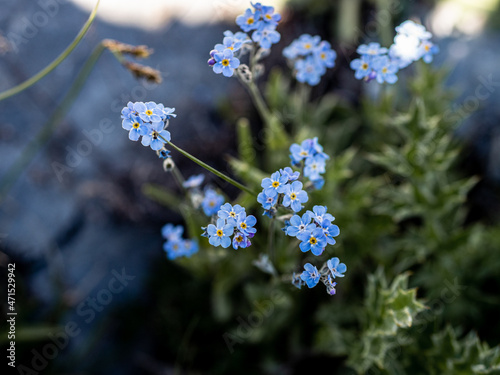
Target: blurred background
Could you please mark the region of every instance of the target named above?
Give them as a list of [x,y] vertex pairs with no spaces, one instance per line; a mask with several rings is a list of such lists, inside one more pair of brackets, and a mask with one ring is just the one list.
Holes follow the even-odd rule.
[[[0,102],[0,173],[2,201],[0,207],[0,264],[2,271],[2,304],[6,310],[6,264],[16,263],[16,299],[17,319],[16,362],[31,367],[35,353],[74,322],[78,331],[51,361],[39,363],[43,373],[89,374],[262,373],[262,363],[267,363],[268,373],[296,373],[321,367],[322,358],[315,358],[315,366],[300,361],[284,349],[273,347],[273,356],[266,356],[266,346],[246,344],[243,351],[230,353],[222,334],[239,323],[213,319],[210,280],[196,279],[177,264],[167,260],[162,249],[161,227],[169,222],[180,225],[183,218],[144,195],[144,184],[153,183],[177,190],[174,180],[162,168],[162,161],[141,144],[130,142],[121,126],[120,111],[128,101],[154,101],[176,109],[177,116],[169,129],[178,145],[210,164],[230,173],[224,156],[236,154],[234,121],[243,115],[250,119],[255,132],[261,126],[245,90],[236,81],[214,74],[206,63],[210,49],[221,41],[223,30],[237,31],[233,19],[251,5],[243,0],[190,1],[160,0],[103,0],[90,31],[74,52],[47,77],[18,95]],[[332,91],[355,105],[362,88],[348,67],[358,43],[379,39],[385,46],[391,43],[394,27],[409,17],[425,24],[442,50],[433,64],[449,69],[446,84],[457,93],[451,111],[458,124],[457,135],[465,142],[463,171],[482,176],[468,198],[470,220],[498,221],[500,168],[500,69],[500,2],[496,0],[428,0],[402,1],[396,13],[390,0],[286,0],[265,2],[276,7],[284,18],[278,29],[283,38],[266,61],[267,72],[273,66],[286,70],[280,51],[303,32],[318,35],[331,42],[338,54],[337,65],[312,92],[317,97]],[[37,73],[71,43],[96,3],[91,0],[0,0],[0,92],[8,89]],[[102,54],[67,113],[56,124],[50,125],[53,113],[57,110],[95,45],[108,38],[134,45],[146,45],[155,51],[144,63],[160,71],[163,81],[159,84],[138,80],[107,51]],[[174,153],[175,161],[185,176],[202,172],[213,185],[220,183],[192,162]],[[475,102],[478,86],[486,86],[487,99]],[[52,128],[42,145],[36,141],[44,128]],[[374,31],[368,27],[378,17],[388,18]],[[236,190],[227,189],[228,196],[236,196]],[[2,327],[1,344],[6,343]]]

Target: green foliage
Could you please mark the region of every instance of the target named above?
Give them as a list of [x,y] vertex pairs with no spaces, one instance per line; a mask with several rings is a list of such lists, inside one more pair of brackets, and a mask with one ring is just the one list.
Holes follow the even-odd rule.
[[[324,188],[310,193],[307,209],[316,204],[327,205],[341,231],[336,244],[328,247],[323,256],[311,258],[299,251],[297,241],[283,235],[280,222],[261,215],[263,209],[250,194],[243,193],[232,202],[243,205],[258,218],[258,231],[251,248],[238,250],[213,248],[202,237],[200,254],[176,262],[194,274],[211,281],[211,299],[213,317],[222,324],[227,324],[226,338],[230,338],[241,355],[254,344],[267,349],[258,365],[264,374],[276,368],[279,356],[325,355],[332,360],[332,373],[387,374],[493,374],[499,373],[498,325],[492,327],[482,316],[497,317],[500,300],[495,291],[500,287],[498,276],[500,232],[480,222],[466,225],[468,194],[479,178],[460,173],[461,144],[454,136],[456,124],[444,115],[452,97],[442,86],[447,72],[431,70],[423,63],[415,74],[418,78],[383,88],[376,98],[366,98],[356,107],[334,92],[312,99],[309,87],[293,83],[277,70],[271,72],[265,92],[269,110],[258,135],[252,135],[250,124],[244,118],[236,124],[239,157],[226,158],[237,179],[253,190],[259,190],[261,179],[288,165],[288,146],[316,135],[329,157]],[[330,297],[320,288],[298,290],[291,286],[289,274],[308,261],[319,263],[338,255],[349,269],[337,286],[337,295]],[[182,212],[190,233],[199,233],[205,219],[188,203],[179,205],[172,192],[161,192],[158,188],[148,187],[145,191],[152,198]],[[262,254],[268,254],[278,274],[263,274],[252,264]],[[260,321],[242,335],[242,322],[262,309],[257,306],[268,306]],[[481,341],[474,331],[479,332],[489,342]]]

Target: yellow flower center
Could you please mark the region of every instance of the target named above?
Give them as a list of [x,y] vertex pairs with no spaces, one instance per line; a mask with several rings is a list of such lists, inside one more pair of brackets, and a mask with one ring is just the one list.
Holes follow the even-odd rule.
[[315,245],[317,243],[317,239],[315,237],[311,237],[309,241],[311,245]]
[[361,67],[363,70],[367,70],[369,66],[368,65],[367,63],[363,63]]
[[429,52],[430,48],[430,46],[429,45],[425,45],[424,47],[425,51]]
[[230,50],[234,50],[234,48],[235,47],[232,46],[228,47]]
[[174,244],[173,247],[174,250],[178,250],[179,246],[176,244]]
[[219,229],[218,231],[217,229],[216,235],[220,237],[224,236],[223,235],[223,231]]
[[153,111],[151,110],[147,110],[146,109],[145,114],[149,116],[153,115]]
[[302,156],[307,156],[308,154],[309,153],[305,151],[301,151],[300,154]]
[[272,187],[276,188],[281,184],[277,181],[274,181],[272,184]]
[[229,66],[229,60],[227,59],[223,59],[221,63],[224,67]]
[[215,206],[215,202],[214,201],[210,201],[209,204],[210,207],[214,207]]
[[250,25],[254,23],[254,19],[251,17],[247,19],[247,24],[249,24]]
[[382,73],[385,73],[383,74],[387,73],[388,70],[387,67],[385,67],[382,69]]
[[139,129],[140,125],[138,122],[134,122],[132,125],[133,128],[135,129]]
[[326,58],[326,54],[325,53],[321,53],[320,56],[320,58],[324,60]]
[[267,20],[271,20],[272,18],[273,17],[269,14],[266,14],[265,17]]
[[151,134],[153,139],[157,139],[159,135],[159,133],[155,131],[154,130]]
[[291,200],[295,200],[297,197],[295,193],[291,193],[290,196]]
[[243,237],[242,236],[238,236],[235,238],[237,242],[242,242],[243,241]]
[[229,214],[231,217],[235,218],[236,216],[235,212],[231,211]]
[[246,229],[247,227],[246,223],[242,222],[240,225],[240,226],[242,229]]
[[304,46],[305,49],[309,49],[313,46],[309,43],[306,43]]

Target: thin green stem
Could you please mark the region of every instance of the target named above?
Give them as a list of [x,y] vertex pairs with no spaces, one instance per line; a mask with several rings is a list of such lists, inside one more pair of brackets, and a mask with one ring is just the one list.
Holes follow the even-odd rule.
[[12,88],[0,93],[0,101],[15,95],[31,86],[43,78],[47,75],[59,65],[75,48],[83,38],[89,29],[96,15],[97,10],[100,0],[98,0],[94,8],[87,21],[73,41],[57,58],[38,73],[22,83]]
[[250,82],[245,82],[245,86],[247,87],[251,97],[259,113],[264,121],[268,124],[270,124],[272,120],[272,114],[264,100],[260,91],[254,81]]
[[274,241],[274,237],[275,237],[274,233],[275,229],[275,218],[273,217],[270,224],[269,228],[268,237],[268,248],[269,256],[271,263],[275,263]]
[[220,178],[228,182],[239,189],[248,193],[254,196],[258,195],[253,191],[247,187],[238,182],[205,163],[187,152],[177,146],[171,142],[160,136],[160,138],[164,141],[183,155],[199,165]]
[[177,166],[175,165],[172,169],[171,171],[177,183],[182,190],[186,190],[185,189],[183,186],[184,181],[185,181]]
[[0,183],[0,201],[2,201],[5,195],[17,180],[23,171],[39,151],[46,143],[52,135],[76,99],[85,83],[93,68],[105,48],[102,44],[98,44],[93,51],[82,68],[70,89],[64,98],[61,104],[54,112],[50,118],[35,137],[23,151],[19,157],[9,169]]

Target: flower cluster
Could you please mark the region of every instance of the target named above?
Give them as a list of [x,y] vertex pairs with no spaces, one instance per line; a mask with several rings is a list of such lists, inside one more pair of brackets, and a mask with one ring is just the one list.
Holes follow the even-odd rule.
[[337,277],[345,277],[344,273],[346,272],[347,268],[345,264],[340,262],[339,258],[335,257],[327,261],[319,271],[313,264],[307,263],[304,266],[304,271],[299,274],[293,274],[292,279],[292,284],[300,289],[303,285],[307,285],[309,288],[313,288],[321,281],[326,286],[327,292],[330,296],[336,294],[336,282],[332,281]]
[[308,84],[312,86],[317,85],[320,81],[321,77],[325,74],[327,68],[332,68],[335,66],[336,52],[332,50],[329,42],[321,40],[320,36],[312,36],[308,34],[303,34],[283,50],[283,54],[289,61],[293,65],[295,78],[300,82]]
[[265,6],[260,3],[252,4],[253,9],[247,8],[244,14],[240,15],[236,18],[236,24],[245,32],[253,31],[251,37],[254,42],[259,44],[261,48],[267,49],[271,48],[272,44],[277,44],[280,40],[281,36],[276,30],[278,23],[281,19],[281,15],[275,12],[273,6]]
[[182,236],[184,229],[182,226],[175,226],[171,224],[166,224],[162,229],[162,235],[166,240],[163,246],[163,248],[167,255],[168,259],[172,260],[182,256],[189,257],[197,252],[198,252],[198,244],[196,241],[183,239]]
[[[149,146],[156,151],[163,149],[165,143],[171,140],[170,132],[165,129],[168,127],[170,117],[177,117],[174,113],[175,108],[164,107],[163,104],[157,104],[151,101],[146,103],[140,102],[128,102],[127,106],[122,109],[121,113],[122,123],[122,127],[129,132],[129,139],[137,142],[142,135],[141,143],[145,146]],[[164,155],[168,156],[168,152]]]
[[272,218],[279,206],[288,207],[295,212],[299,212],[303,208],[302,203],[308,202],[308,195],[303,189],[303,183],[296,180],[300,177],[300,172],[294,172],[289,166],[284,169],[282,169],[273,173],[270,178],[264,178],[261,183],[262,192],[258,194],[257,201],[261,204],[265,211],[264,213]]
[[224,248],[230,247],[231,242],[234,249],[250,247],[251,243],[250,239],[255,235],[256,231],[254,227],[257,221],[253,215],[247,215],[244,207],[237,204],[233,206],[229,203],[226,203],[221,206],[217,213],[216,224],[209,224],[206,229],[206,231],[203,235],[209,238],[209,243],[214,246],[221,246]]
[[[222,74],[227,77],[233,76],[234,72],[241,64],[240,57],[250,50],[258,46],[263,49],[270,49],[273,44],[278,43],[281,37],[276,30],[278,23],[281,19],[280,15],[274,11],[274,7],[270,6],[264,6],[260,3],[252,4],[253,10],[249,8],[244,13],[236,18],[236,23],[243,31],[234,33],[229,30],[225,31],[222,43],[216,44],[210,52],[210,57],[207,62],[216,74]],[[252,32],[251,38],[247,33]]]
[[355,79],[363,79],[368,82],[375,79],[380,83],[386,82],[393,85],[398,79],[397,74],[399,70],[422,58],[427,63],[432,62],[433,56],[439,52],[439,48],[428,40],[433,36],[423,25],[417,24],[412,21],[408,20],[399,25],[396,29],[397,34],[394,39],[394,43],[388,48],[381,47],[379,43],[370,43],[367,45],[360,45],[356,51],[361,55],[360,58],[353,60],[350,65],[355,72]]
[[304,177],[307,177],[313,184],[316,189],[320,189],[324,185],[324,180],[321,175],[325,172],[325,168],[326,160],[330,159],[327,154],[323,152],[323,147],[318,142],[318,137],[304,140],[300,145],[296,144],[292,144],[290,147],[290,155],[292,166],[302,166]]
[[322,254],[328,244],[333,245],[336,243],[334,237],[338,236],[340,232],[338,226],[331,223],[336,219],[331,214],[327,213],[327,207],[317,205],[313,207],[313,211],[308,211],[301,216],[294,214],[286,224],[284,230],[287,235],[294,237],[302,241],[299,246],[302,252],[306,252],[310,250],[314,255],[318,256]]

